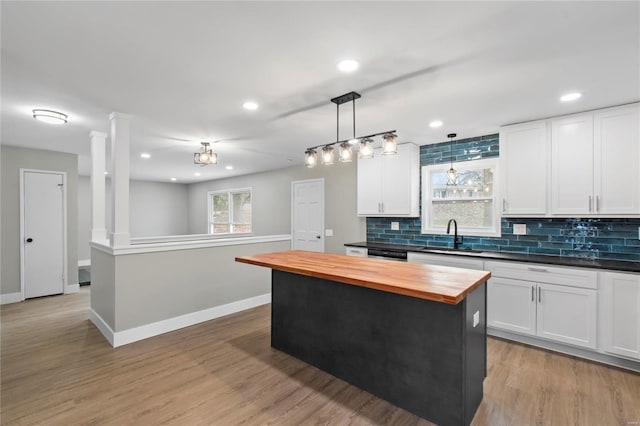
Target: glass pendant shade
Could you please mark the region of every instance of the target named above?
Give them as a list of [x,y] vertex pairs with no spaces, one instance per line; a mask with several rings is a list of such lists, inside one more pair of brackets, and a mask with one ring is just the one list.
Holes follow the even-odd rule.
[[334,163],[334,149],[332,146],[328,145],[322,148],[322,163],[325,165],[330,165]]
[[382,145],[383,148],[382,153],[384,155],[392,155],[397,154],[397,135],[389,133],[384,135]]
[[339,161],[342,162],[351,162],[353,158],[353,153],[351,147],[348,142],[344,142],[340,145],[339,150]]
[[359,158],[362,159],[373,158],[374,154],[373,149],[371,143],[374,141],[370,138],[365,138],[360,141],[359,154]]
[[452,186],[457,185],[457,171],[452,167],[448,170],[447,175],[447,184],[448,186]]
[[317,152],[313,149],[308,149],[305,153],[305,163],[306,167],[312,168],[316,166],[318,162],[318,156]]

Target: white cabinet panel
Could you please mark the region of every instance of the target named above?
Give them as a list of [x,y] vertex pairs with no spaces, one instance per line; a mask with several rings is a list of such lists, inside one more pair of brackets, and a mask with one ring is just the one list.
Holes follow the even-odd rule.
[[595,187],[595,203],[594,210],[599,214],[639,214],[640,208],[640,108],[636,106],[611,109],[596,113],[594,117]]
[[551,144],[552,152],[551,163],[552,167],[551,186],[551,214],[576,214],[593,213],[594,202],[593,193],[593,116],[589,114],[584,114],[551,121]]
[[640,275],[607,272],[601,274],[603,294],[602,295],[604,332],[603,339],[603,349],[608,352],[640,360]]
[[546,120],[503,127],[500,132],[500,168],[502,187],[502,211],[504,215],[543,215],[547,213],[548,151],[547,125]]
[[357,182],[357,215],[362,216],[412,217],[419,217],[419,175],[420,171],[419,158],[419,147],[413,144],[407,143],[398,145],[397,154],[393,155],[382,155],[379,148],[374,150],[374,157],[370,159],[358,159]]
[[487,326],[504,329],[523,334],[536,335],[536,305],[535,296],[536,286],[532,283],[496,277],[491,277],[488,282],[487,305]]
[[363,247],[346,247],[346,255],[350,256],[361,257],[367,257],[368,253],[368,249]]
[[574,345],[596,349],[596,290],[591,290],[547,284],[538,284],[537,295],[538,299],[537,312],[537,336]]

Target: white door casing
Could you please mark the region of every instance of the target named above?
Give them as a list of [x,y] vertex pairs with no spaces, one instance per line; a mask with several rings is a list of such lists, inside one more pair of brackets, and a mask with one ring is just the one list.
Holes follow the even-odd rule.
[[291,216],[292,224],[292,250],[306,250],[320,252],[324,252],[324,179],[314,179],[310,180],[296,181],[292,182],[292,212]]
[[59,172],[20,169],[21,243],[21,290],[23,298],[29,298],[62,293],[64,292],[66,281],[65,269],[66,265],[66,173]]

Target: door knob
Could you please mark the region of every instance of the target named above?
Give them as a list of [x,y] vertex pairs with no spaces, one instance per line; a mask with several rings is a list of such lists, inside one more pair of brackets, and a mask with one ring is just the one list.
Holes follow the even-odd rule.
[[29,243],[33,242],[33,239],[32,238],[28,238],[27,237],[26,242]]

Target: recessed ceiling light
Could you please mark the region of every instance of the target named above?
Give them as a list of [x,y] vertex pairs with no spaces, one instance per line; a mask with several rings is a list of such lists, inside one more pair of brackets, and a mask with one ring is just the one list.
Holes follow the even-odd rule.
[[233,166],[232,165],[229,165],[225,166],[225,169],[228,170],[232,170],[233,168]]
[[571,92],[573,93],[568,93],[562,96],[560,99],[563,102],[568,102],[573,101],[579,99],[582,95],[581,93],[577,92]]
[[352,72],[358,69],[359,67],[359,62],[355,60],[351,59],[347,59],[342,61],[337,64],[337,67],[340,71],[345,72]]
[[177,178],[173,177],[169,179],[172,181],[177,181]]
[[433,121],[428,125],[432,128],[437,128],[442,126],[444,122],[437,120],[434,121]]
[[253,101],[248,101],[243,103],[243,108],[247,109],[248,110],[255,110],[259,107],[257,103]]
[[201,176],[201,174],[197,172],[193,174],[195,175],[193,176]]
[[63,124],[67,123],[68,116],[63,113],[51,110],[41,109],[32,109],[33,117],[37,120],[51,124]]
[[142,153],[141,152],[140,157],[144,159],[148,159],[152,156],[148,153]]
[[104,175],[108,175],[108,172],[106,171],[105,170]]

